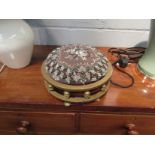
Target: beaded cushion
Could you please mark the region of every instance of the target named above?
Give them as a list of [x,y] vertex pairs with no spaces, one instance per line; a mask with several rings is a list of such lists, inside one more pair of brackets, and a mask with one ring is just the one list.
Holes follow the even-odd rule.
[[46,72],[48,73],[51,78],[59,82],[67,84],[75,85],[88,84],[96,81],[102,78],[106,75],[108,66],[108,59],[97,49],[93,47],[85,45],[65,45],[55,49],[49,54],[45,61]]

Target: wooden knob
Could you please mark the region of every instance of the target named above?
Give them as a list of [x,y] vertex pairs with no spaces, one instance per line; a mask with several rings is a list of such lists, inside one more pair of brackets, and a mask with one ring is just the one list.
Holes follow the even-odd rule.
[[130,130],[129,132],[128,130],[128,135],[138,135],[139,134],[138,131],[134,130]]
[[135,128],[137,126],[134,124],[130,123],[126,125],[126,128],[129,130],[131,130]]
[[27,128],[22,127],[18,127],[16,130],[18,134],[27,134],[28,132]]
[[30,122],[26,121],[21,121],[19,127],[16,128],[17,133],[20,134],[27,134],[28,133],[28,129],[30,125]]
[[135,130],[136,125],[134,124],[130,123],[126,125],[127,130],[127,134],[130,135],[138,135],[139,134],[138,131]]

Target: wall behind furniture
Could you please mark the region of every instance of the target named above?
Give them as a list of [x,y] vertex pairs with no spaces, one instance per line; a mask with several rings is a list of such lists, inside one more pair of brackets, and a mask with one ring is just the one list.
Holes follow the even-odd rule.
[[33,28],[35,35],[35,44],[48,45],[60,45],[77,43],[88,44],[94,46],[99,46],[112,47],[110,46],[119,47],[124,47],[141,46],[146,47],[146,45],[148,38],[149,33],[150,21],[149,19],[28,19],[30,20],[26,20]]

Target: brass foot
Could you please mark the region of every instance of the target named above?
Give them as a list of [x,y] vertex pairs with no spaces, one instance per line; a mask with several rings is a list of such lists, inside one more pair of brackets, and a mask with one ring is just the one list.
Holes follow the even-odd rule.
[[68,107],[71,106],[71,103],[67,102],[64,102],[64,106]]

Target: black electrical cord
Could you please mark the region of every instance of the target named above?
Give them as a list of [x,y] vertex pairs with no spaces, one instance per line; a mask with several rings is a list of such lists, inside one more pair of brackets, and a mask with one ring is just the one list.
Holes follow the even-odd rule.
[[145,51],[145,48],[141,47],[134,47],[130,48],[124,48],[126,49],[120,48],[111,48],[107,51],[113,55],[115,54],[118,58],[119,57],[123,55],[127,57],[128,57],[129,61],[129,63],[137,63],[139,59],[140,58],[142,57]]
[[122,88],[128,88],[134,85],[134,80],[133,76],[126,72],[122,70],[118,67],[116,63],[113,64],[113,65],[116,69],[124,74],[126,74],[131,80],[131,82],[127,85],[123,85],[117,82],[115,82],[112,80],[109,81],[114,85],[118,86]]
[[[131,48],[127,48],[125,49],[119,48],[111,48],[107,51],[110,52],[112,54],[116,54],[117,58],[117,59],[118,60],[113,63],[112,64],[117,70],[126,75],[130,78],[131,82],[127,85],[123,85],[117,82],[115,82],[112,80],[109,81],[112,83],[112,84],[122,88],[128,88],[134,85],[134,77],[128,73],[121,69],[119,68],[124,68],[128,66],[128,63],[137,63],[139,58],[144,54],[145,50],[145,48],[139,47],[135,47]],[[118,63],[119,67],[117,66]]]

